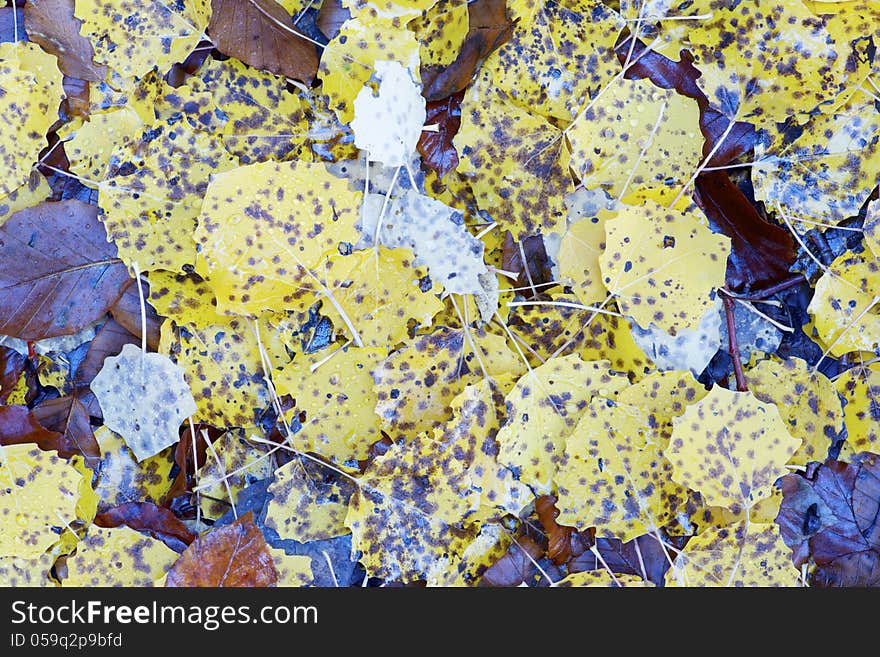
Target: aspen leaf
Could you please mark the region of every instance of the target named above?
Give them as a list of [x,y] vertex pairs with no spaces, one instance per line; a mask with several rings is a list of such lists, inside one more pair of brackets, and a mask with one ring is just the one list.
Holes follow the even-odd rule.
[[19,211],[33,207],[45,200],[51,195],[52,191],[44,177],[38,171],[33,171],[26,182],[7,194],[0,194],[0,227],[4,224],[9,217]]
[[183,371],[166,356],[155,353],[144,353],[137,346],[126,344],[119,356],[105,359],[104,366],[90,385],[101,406],[105,425],[122,436],[137,459],[141,461],[158,453],[178,440],[178,430],[185,418],[196,412],[197,406],[185,381]]
[[[723,285],[727,255],[730,251],[730,240],[725,236],[712,233],[696,214],[664,209],[649,200],[641,207],[623,206],[615,218],[606,222],[606,248],[599,260],[605,286],[615,297],[621,312],[632,317],[642,328],[653,324],[672,335],[683,329],[695,329],[706,311],[714,306],[714,289]],[[701,271],[698,277],[692,276],[695,269]]]
[[311,565],[311,558],[308,556],[292,555],[288,555],[281,550],[270,548],[278,575],[276,587],[299,587],[311,585],[314,580],[314,576]]
[[853,455],[860,452],[877,452],[880,444],[880,394],[880,367],[875,364],[867,366],[858,366],[845,371],[834,381],[834,388],[842,397],[845,402],[843,409],[844,421],[847,432],[847,437],[840,451],[839,460],[850,460]]
[[415,32],[420,44],[420,62],[422,66],[441,65],[450,65],[457,57],[469,31],[469,13],[467,0],[439,0],[421,16],[410,22],[409,27]]
[[607,292],[602,282],[599,259],[605,248],[605,222],[611,213],[599,211],[594,217],[582,217],[571,223],[572,210],[569,206],[569,222],[567,230],[563,233],[557,258],[560,276],[572,282],[574,291],[581,303],[588,305],[601,302],[606,298]]
[[85,587],[153,587],[163,577],[178,557],[177,553],[158,540],[139,533],[125,526],[109,529],[92,525],[77,546],[77,553],[67,558],[67,576],[62,582],[62,586]]
[[234,505],[240,492],[253,481],[266,478],[272,475],[274,465],[265,445],[248,440],[246,429],[236,428],[226,432],[213,443],[213,449],[207,449],[204,464],[199,467],[197,475],[200,491],[204,493],[201,499],[201,505],[204,515],[209,518],[218,519]]
[[354,18],[362,20],[367,23],[373,23],[381,21],[392,21],[399,18],[398,24],[406,24],[426,11],[436,4],[437,0],[342,0],[342,5],[349,10]]
[[569,574],[555,585],[559,587],[641,587],[647,588],[655,586],[652,582],[645,580],[638,576],[627,574],[617,574],[602,570],[595,570],[591,571],[585,571]]
[[749,510],[763,498],[768,497],[776,479],[786,473],[785,465],[801,444],[801,439],[791,437],[776,405],[762,403],[750,392],[733,392],[715,385],[706,397],[689,406],[683,414],[673,419],[672,440],[663,453],[673,463],[673,478],[681,484],[701,493],[707,503],[735,510]]

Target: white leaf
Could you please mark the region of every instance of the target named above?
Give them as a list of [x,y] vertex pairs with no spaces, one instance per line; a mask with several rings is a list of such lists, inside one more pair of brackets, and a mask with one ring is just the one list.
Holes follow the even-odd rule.
[[[447,292],[459,294],[482,294],[486,293],[479,277],[489,274],[483,259],[484,244],[469,233],[463,222],[462,213],[430,197],[409,190],[399,196],[391,199],[386,208],[378,235],[380,244],[392,248],[409,248],[416,256],[415,264],[427,266],[432,281],[441,283]],[[362,236],[357,248],[368,248],[374,245],[377,223],[385,201],[385,196],[370,194],[365,204],[363,220],[360,225]]]
[[100,405],[106,426],[123,437],[138,461],[142,461],[178,441],[178,429],[185,418],[195,413],[197,407],[190,390],[184,379],[184,371],[166,356],[156,353],[145,353],[132,344],[126,344],[119,356],[106,358],[102,368],[90,385]]
[[378,93],[367,83],[354,100],[354,118],[351,123],[355,146],[367,151],[371,160],[379,161],[388,166],[396,167],[405,165],[415,150],[426,117],[425,102],[418,87],[407,70],[396,61],[376,61],[374,76],[379,80]]

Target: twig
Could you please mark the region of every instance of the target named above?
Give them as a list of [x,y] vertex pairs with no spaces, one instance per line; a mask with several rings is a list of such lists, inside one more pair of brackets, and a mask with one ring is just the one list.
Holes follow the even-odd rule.
[[734,311],[734,303],[732,298],[726,295],[722,295],[725,311],[728,336],[728,350],[733,362],[734,373],[736,381],[737,390],[743,392],[748,390],[744,374],[736,335]]

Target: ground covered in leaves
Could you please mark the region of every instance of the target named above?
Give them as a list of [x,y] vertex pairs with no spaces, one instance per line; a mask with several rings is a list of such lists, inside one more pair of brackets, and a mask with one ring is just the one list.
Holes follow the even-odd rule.
[[0,10],[0,584],[7,586],[391,586],[863,586],[880,584],[880,201],[880,4],[873,0],[507,0],[8,0]]

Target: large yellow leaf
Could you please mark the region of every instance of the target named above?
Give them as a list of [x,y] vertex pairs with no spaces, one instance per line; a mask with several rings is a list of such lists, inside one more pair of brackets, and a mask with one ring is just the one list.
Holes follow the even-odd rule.
[[701,493],[707,504],[726,507],[734,511],[749,510],[758,502],[771,494],[774,482],[788,470],[784,467],[801,443],[800,439],[792,438],[776,406],[760,402],[751,392],[735,392],[715,386],[706,397],[688,407],[682,415],[673,419],[673,433],[671,442],[664,453],[674,466],[673,478],[681,484]]
[[36,171],[32,171],[26,182],[5,195],[0,192],[0,227],[13,213],[32,207],[45,200],[51,195],[51,188],[43,175]]
[[574,291],[581,303],[589,305],[603,301],[608,293],[602,282],[599,259],[605,248],[605,221],[614,215],[601,209],[596,216],[580,218],[570,223],[562,236],[557,259],[561,277],[572,282]]
[[341,4],[350,12],[353,18],[358,19],[370,24],[387,21],[392,22],[398,27],[407,23],[430,9],[438,0],[342,0]]
[[848,460],[854,454],[864,451],[877,453],[880,449],[880,365],[873,364],[868,366],[858,366],[845,371],[835,381],[834,388],[843,398],[846,403],[843,410],[845,424],[847,431],[847,438],[840,451],[839,460]]
[[643,579],[637,575],[623,574],[615,574],[605,570],[595,570],[591,571],[584,571],[570,574],[555,584],[559,587],[640,587],[649,588],[655,586],[652,582]]
[[125,526],[109,529],[91,525],[84,538],[77,544],[77,553],[67,559],[67,577],[61,581],[63,586],[86,587],[152,587],[160,580],[177,559],[179,555],[160,541],[137,532]]
[[597,535],[615,537],[625,542],[648,532],[657,531],[671,520],[687,500],[687,491],[671,479],[671,465],[659,451],[659,432],[644,409],[617,403],[601,397],[594,397],[585,410],[579,422],[565,440],[565,450],[555,480],[558,490],[556,505],[560,512],[558,518],[560,524],[586,529],[596,527]]
[[77,519],[77,505],[82,493],[83,475],[73,464],[61,458],[54,452],[43,451],[33,444],[25,443],[16,445],[0,446],[0,556],[12,556],[22,558],[36,558],[56,542],[62,530]]
[[90,40],[95,50],[94,61],[107,65],[123,78],[141,77],[155,67],[164,74],[175,62],[182,62],[203,37],[210,17],[210,0],[75,0],[75,16],[82,20],[81,33]]
[[361,194],[349,191],[346,182],[330,174],[323,164],[296,161],[288,163],[269,162],[237,168],[215,176],[208,187],[195,236],[201,250],[200,271],[206,273],[214,288],[219,310],[247,315],[266,310],[296,307],[298,298],[307,295],[311,304],[311,290],[322,288],[313,271],[325,255],[336,251],[340,243],[357,242],[356,221]]
[[173,447],[168,448],[160,453],[139,462],[120,436],[103,425],[94,432],[101,452],[101,463],[95,491],[99,498],[98,510],[102,512],[125,503],[146,501],[160,504],[171,486],[174,478],[170,472],[175,465]]
[[44,52],[34,43],[8,43],[0,43],[0,198],[14,191],[29,181],[32,167],[36,162],[39,153],[46,145],[45,135],[58,116],[58,107],[64,95],[61,82],[62,76],[55,57]]
[[409,26],[415,33],[420,45],[420,62],[423,67],[433,65],[449,65],[455,60],[468,33],[469,23],[468,0],[440,0],[420,17],[410,22]]
[[552,494],[552,482],[563,454],[566,436],[572,431],[593,396],[611,397],[628,384],[627,377],[613,370],[609,361],[583,361],[576,353],[552,359],[522,375],[506,398],[508,418],[496,437],[501,449],[497,460],[517,473],[521,481],[530,486],[536,494]]
[[715,304],[714,289],[724,285],[727,257],[730,251],[730,238],[710,231],[697,214],[662,208],[651,200],[640,207],[622,206],[616,217],[606,222],[606,249],[599,261],[605,286],[615,297],[621,312],[632,317],[644,329],[652,324],[674,336],[678,330],[697,328],[703,315]]
[[843,427],[844,416],[840,401],[833,385],[823,374],[812,375],[806,362],[796,357],[785,360],[771,359],[762,361],[746,373],[747,387],[760,401],[775,405],[786,423],[791,436],[802,440],[802,444],[789,462],[796,465],[805,465],[810,461],[824,462],[828,452]]
[[567,131],[572,150],[572,165],[586,188],[601,188],[616,199],[625,194],[658,187],[678,187],[686,183],[699,166],[702,158],[703,137],[699,125],[700,112],[697,102],[670,89],[660,89],[647,80],[629,80],[621,78],[609,87]]

